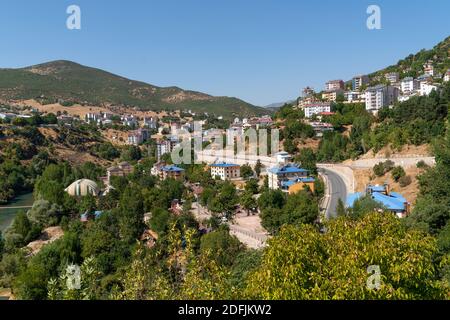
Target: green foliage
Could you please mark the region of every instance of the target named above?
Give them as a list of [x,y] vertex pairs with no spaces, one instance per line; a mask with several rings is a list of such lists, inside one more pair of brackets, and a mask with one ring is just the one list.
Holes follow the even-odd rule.
[[411,176],[407,175],[408,176],[404,175],[406,176],[400,177],[398,181],[401,187],[405,187],[411,184],[412,183],[412,179]]
[[[353,207],[348,209],[347,212],[348,212],[348,216],[352,218],[353,219],[359,219],[366,215],[368,213],[370,213],[376,211],[384,211],[385,209],[382,204],[372,199],[371,195],[368,195],[356,200],[353,205]],[[385,212],[387,213],[385,214],[391,214],[389,213]]]
[[[437,269],[433,258],[437,251],[436,240],[419,232],[405,230],[398,219],[392,215],[372,213],[367,215],[361,220],[352,221],[344,217],[335,219],[327,223],[327,231],[324,235],[311,226],[305,225],[284,227],[278,236],[272,239],[263,257],[261,266],[249,278],[245,296],[252,299],[275,299],[280,300],[305,299],[446,299],[449,288],[439,280]],[[368,288],[367,283],[370,274],[367,270],[370,265],[379,265],[382,276],[379,290]]]
[[246,165],[242,165],[240,168],[240,174],[242,178],[246,179],[250,178],[254,176],[254,173],[251,167],[252,166]]
[[141,159],[142,158],[142,154],[140,148],[137,146],[125,146],[121,153],[121,160],[124,161],[137,161]]
[[406,172],[404,170],[401,166],[398,166],[393,168],[391,173],[394,180],[397,182],[402,178],[406,176]]
[[207,255],[216,261],[218,265],[225,266],[231,266],[236,258],[238,254],[242,249],[242,246],[239,240],[235,237],[230,235],[227,229],[222,228],[218,230],[205,235],[201,238],[200,247],[200,252]]

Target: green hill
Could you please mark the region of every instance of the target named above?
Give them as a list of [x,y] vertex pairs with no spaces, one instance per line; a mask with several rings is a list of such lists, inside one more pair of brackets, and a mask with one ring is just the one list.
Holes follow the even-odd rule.
[[69,105],[75,103],[86,105],[108,105],[137,107],[142,110],[179,110],[190,109],[195,112],[203,112],[230,117],[234,115],[245,116],[267,114],[267,110],[252,105],[236,98],[226,97],[214,97],[200,92],[188,91],[175,87],[160,87],[122,77],[97,69],[88,67],[69,61],[56,61],[19,69],[0,69],[0,99],[7,101],[16,100],[35,99],[43,103],[51,103],[60,102]]

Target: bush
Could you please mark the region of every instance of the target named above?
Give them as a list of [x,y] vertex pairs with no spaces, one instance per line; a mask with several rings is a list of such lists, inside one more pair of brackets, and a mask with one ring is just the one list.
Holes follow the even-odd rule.
[[384,175],[385,173],[385,171],[384,164],[381,162],[377,164],[373,167],[373,171],[376,176],[380,177]]
[[399,166],[396,166],[392,171],[392,176],[395,181],[398,182],[400,178],[405,177],[406,174],[403,168]]
[[399,179],[399,183],[401,187],[405,187],[411,184],[412,182],[412,180],[410,176],[404,176]]
[[425,169],[430,167],[425,163],[426,162],[422,160],[420,161],[416,164],[417,168],[421,169]]

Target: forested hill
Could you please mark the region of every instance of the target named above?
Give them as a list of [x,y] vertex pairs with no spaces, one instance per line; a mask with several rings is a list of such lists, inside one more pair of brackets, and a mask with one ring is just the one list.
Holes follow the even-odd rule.
[[163,110],[190,109],[195,112],[206,112],[227,117],[231,117],[235,115],[244,116],[267,114],[268,111],[232,97],[215,97],[199,92],[183,90],[177,87],[159,87],[149,84],[132,80],[97,69],[88,67],[69,61],[56,61],[19,69],[0,69],[0,98],[4,100],[18,100],[35,99],[43,103],[61,102],[65,104],[78,103],[86,105],[108,105],[137,107],[143,110]]

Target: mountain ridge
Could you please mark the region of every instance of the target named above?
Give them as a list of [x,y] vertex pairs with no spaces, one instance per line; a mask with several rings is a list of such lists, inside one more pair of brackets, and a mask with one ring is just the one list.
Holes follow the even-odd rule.
[[219,96],[219,97],[196,91],[182,89],[176,86],[162,87],[136,80],[132,80],[101,69],[85,66],[69,60],[57,60],[21,68],[6,68],[0,69],[0,98],[6,101],[35,99],[45,104],[59,102],[69,105],[74,104],[88,105],[137,107],[141,110],[159,111],[164,110],[191,110],[195,112],[206,112],[227,117],[237,116],[247,116],[267,114],[267,110],[256,106],[234,97]]

